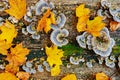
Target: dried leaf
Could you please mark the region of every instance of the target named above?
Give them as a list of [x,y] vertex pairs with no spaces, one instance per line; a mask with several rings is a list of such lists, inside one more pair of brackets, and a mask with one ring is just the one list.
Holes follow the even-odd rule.
[[22,45],[22,43],[17,45],[13,48],[10,48],[11,53],[7,55],[6,61],[7,59],[9,63],[13,63],[13,64],[18,66],[22,64],[26,61],[26,55],[28,55],[29,51],[27,48],[23,48]]
[[21,80],[28,80],[30,76],[30,74],[26,72],[21,71],[17,73],[16,76]]
[[109,80],[109,77],[104,73],[97,73],[96,76],[96,80]]
[[0,40],[5,40],[7,44],[11,44],[13,40],[17,35],[17,32],[13,24],[12,24],[8,21],[6,19],[6,23],[4,23],[1,27],[0,25],[0,29],[2,33],[0,35]]
[[74,74],[69,74],[67,75],[60,80],[77,80],[76,75]]
[[8,0],[10,5],[10,9],[5,10],[6,13],[10,14],[10,15],[15,17],[15,18],[19,20],[25,15],[26,11],[26,0]]
[[[52,68],[51,75],[54,76],[58,75],[60,72],[60,65],[62,65],[61,57],[62,58],[63,57],[63,53],[64,53],[62,50],[57,48],[58,47],[54,45],[50,47],[46,47],[45,49],[46,49],[47,60],[49,64]],[[59,69],[58,70],[58,68],[59,68]],[[56,71],[56,72],[55,73],[55,71]]]
[[87,8],[85,8],[85,4],[83,4],[79,6],[76,8],[76,16],[79,17],[88,16],[90,12],[91,11]]
[[105,23],[102,22],[102,17],[98,16],[97,17],[96,16],[94,20],[88,20],[87,22],[87,26],[85,31],[87,31],[87,32],[92,34],[94,36],[99,36],[100,35],[100,31],[105,27]]
[[110,24],[110,30],[114,32],[116,30],[119,28],[120,28],[120,22],[111,21]]
[[5,55],[7,55],[8,51],[6,50],[9,49],[11,46],[11,44],[7,44],[6,41],[2,40],[1,42],[0,40],[0,54]]
[[37,31],[41,31],[44,30],[47,34],[50,29],[51,31],[51,26],[49,25],[54,24],[56,24],[55,20],[55,16],[54,13],[51,12],[49,8],[46,12],[45,14],[44,12],[43,18],[42,16],[41,20],[38,21]]
[[14,74],[7,72],[3,72],[5,73],[1,73],[0,76],[0,80],[19,80]]

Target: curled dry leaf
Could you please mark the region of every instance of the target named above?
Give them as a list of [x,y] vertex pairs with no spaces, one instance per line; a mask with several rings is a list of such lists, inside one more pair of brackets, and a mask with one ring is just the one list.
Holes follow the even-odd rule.
[[13,16],[17,19],[19,20],[25,15],[26,11],[26,0],[8,0],[10,5],[10,9],[5,10],[5,12],[12,16]]
[[120,28],[120,22],[112,21],[110,23],[110,30],[113,31],[118,30],[116,29]]

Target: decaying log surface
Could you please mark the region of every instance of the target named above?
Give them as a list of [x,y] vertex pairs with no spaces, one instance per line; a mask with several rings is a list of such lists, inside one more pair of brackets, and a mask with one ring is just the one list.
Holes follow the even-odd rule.
[[[80,3],[84,3],[88,5],[90,6],[88,7],[94,7],[92,8],[97,9],[96,4],[97,6],[99,1],[100,3],[100,0],[48,0],[54,3],[55,4],[55,8],[58,12],[62,12],[66,15],[67,19],[67,21],[65,25],[65,29],[66,27],[69,31],[70,32],[69,39],[75,41],[75,36],[76,36],[80,33],[76,33],[76,31],[75,27],[77,22],[77,18],[75,16],[75,11],[76,5],[77,7]],[[64,67],[62,67],[62,69],[60,70],[62,70],[60,75],[56,77],[52,77],[51,78],[50,73],[46,72],[42,73],[39,72],[33,75],[32,77],[36,77],[39,80],[39,79],[42,80],[59,80],[63,75],[64,74],[71,73],[75,73],[77,76],[78,80],[94,80],[91,78],[92,79],[87,79],[91,77],[88,76],[92,76],[91,75],[96,73],[97,72],[104,72],[108,74],[106,75],[112,76],[110,75],[114,76],[118,76],[120,79],[120,76],[116,71],[116,69],[111,69],[103,65],[101,65],[95,64],[93,68],[88,68],[85,66],[80,67],[78,66],[73,66],[69,69],[68,69]],[[32,47],[40,49],[41,45],[42,46],[47,42],[49,41],[49,37],[50,36],[42,34],[44,35],[42,36],[41,37],[40,41],[35,41],[35,43],[34,44],[28,43],[30,42],[30,38],[29,37],[25,38],[21,38],[26,40],[21,40],[23,41],[27,44],[24,45],[27,47]],[[111,32],[111,37],[115,38],[120,39],[120,29],[114,32]],[[109,0],[111,3],[115,5],[120,7],[120,0]],[[27,0],[30,5],[31,2],[35,2],[36,4],[36,1],[32,0]],[[115,71],[116,73],[117,74],[112,75]],[[42,42],[42,45],[41,44]]]
[[[54,3],[55,5],[55,9],[59,12],[63,12],[66,16],[67,17],[67,21],[64,27],[69,30],[70,34],[69,36],[69,40],[74,41],[75,41],[75,36],[76,36],[80,33],[75,33],[78,31],[74,28],[76,27],[77,19],[75,16],[75,10],[76,6],[80,4],[80,3],[84,3],[88,5],[94,9],[97,9],[96,4],[97,6],[99,1],[100,3],[100,0],[48,0]],[[71,73],[75,73],[77,76],[78,80],[94,80],[92,79],[88,79],[90,75],[95,74],[97,72],[104,72],[108,74],[110,77],[115,71],[116,73],[116,74],[112,76],[116,76],[116,75],[120,77],[120,76],[116,71],[116,69],[111,69],[103,65],[94,64],[93,68],[88,68],[85,66],[79,67],[81,66],[73,66],[70,68],[66,68],[62,66],[61,73],[59,76],[55,77],[51,77],[50,74],[51,73],[45,72],[42,73],[38,72],[35,74],[31,76],[37,78],[37,80],[58,80],[63,76],[65,75],[63,74]],[[29,36],[31,35],[26,36],[21,33],[21,30],[19,30],[18,36],[16,40],[16,41],[21,42],[23,42],[25,47],[26,47],[32,50],[39,50],[47,44],[45,43],[51,43],[50,38],[49,40],[50,34],[49,35],[41,33],[41,37],[40,40],[34,40]],[[120,29],[114,32],[111,32],[111,37],[115,38],[120,39]],[[115,5],[120,7],[120,0],[109,0],[111,3]],[[28,6],[30,6],[30,5],[35,3],[39,0],[27,0]]]

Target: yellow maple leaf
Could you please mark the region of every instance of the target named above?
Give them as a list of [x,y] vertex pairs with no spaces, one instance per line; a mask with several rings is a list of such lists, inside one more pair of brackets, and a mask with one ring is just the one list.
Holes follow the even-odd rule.
[[85,8],[85,4],[83,4],[79,6],[76,8],[76,16],[78,17],[85,16],[89,15],[90,11],[88,8]]
[[67,75],[60,80],[77,80],[76,75],[74,74],[69,74]]
[[97,73],[96,76],[96,80],[109,80],[109,78],[106,74],[102,72],[103,73]]
[[[58,47],[54,45],[50,47],[46,47],[45,50],[46,50],[47,60],[49,64],[52,68],[52,72],[54,73],[50,73],[53,75],[51,76],[55,76],[59,74],[60,72],[60,65],[62,65],[61,57],[62,58],[63,57],[63,53],[65,53],[60,49],[58,49]],[[55,73],[56,70],[56,75]],[[59,68],[59,69],[58,70],[58,68]]]
[[14,74],[7,72],[2,72],[4,73],[0,73],[0,80],[19,80]]
[[94,20],[88,20],[87,22],[87,26],[85,31],[89,32],[90,33],[94,36],[99,36],[100,35],[100,31],[105,27],[105,23],[102,22],[102,17],[98,16],[97,17],[96,16]]
[[10,22],[6,20],[6,21],[1,27],[0,25],[0,29],[2,33],[0,35],[0,40],[5,40],[6,42],[6,43],[10,44],[8,43],[12,43],[13,39],[17,36],[17,32],[14,25],[10,23]]
[[37,32],[40,31],[44,30],[47,34],[50,29],[51,31],[51,26],[49,25],[54,24],[56,24],[55,17],[54,13],[49,10],[51,9],[49,9],[43,14],[43,18],[42,16],[41,20],[38,21]]
[[26,11],[26,0],[8,0],[10,5],[10,9],[5,10],[6,13],[10,14],[10,15],[15,17],[15,18],[19,20],[25,15]]
[[51,69],[51,76],[58,76],[59,75],[61,70],[60,71],[60,67],[61,66],[57,65],[55,67]]
[[22,64],[26,61],[26,55],[30,54],[29,53],[29,50],[27,48],[23,48],[22,43],[17,45],[13,48],[10,48],[11,53],[7,55],[6,61],[7,59],[9,63],[13,63],[13,64],[18,66]]
[[24,80],[28,80],[30,76],[30,74],[26,72],[20,71],[19,72],[18,71],[16,75],[19,79]]
[[12,45],[5,42],[7,41],[3,40],[1,41],[0,42],[0,54],[5,55],[7,55],[8,51],[6,50],[9,49],[11,46]]
[[89,16],[83,16],[79,18],[78,17],[77,29],[78,32],[81,32],[86,30],[87,22],[89,20]]

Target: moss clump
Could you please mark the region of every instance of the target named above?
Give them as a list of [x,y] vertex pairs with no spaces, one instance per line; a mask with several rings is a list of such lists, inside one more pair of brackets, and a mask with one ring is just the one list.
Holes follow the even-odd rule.
[[59,48],[62,49],[64,52],[64,56],[69,56],[75,53],[77,53],[81,54],[83,50],[83,49],[76,45],[72,43],[70,43],[66,45]]

